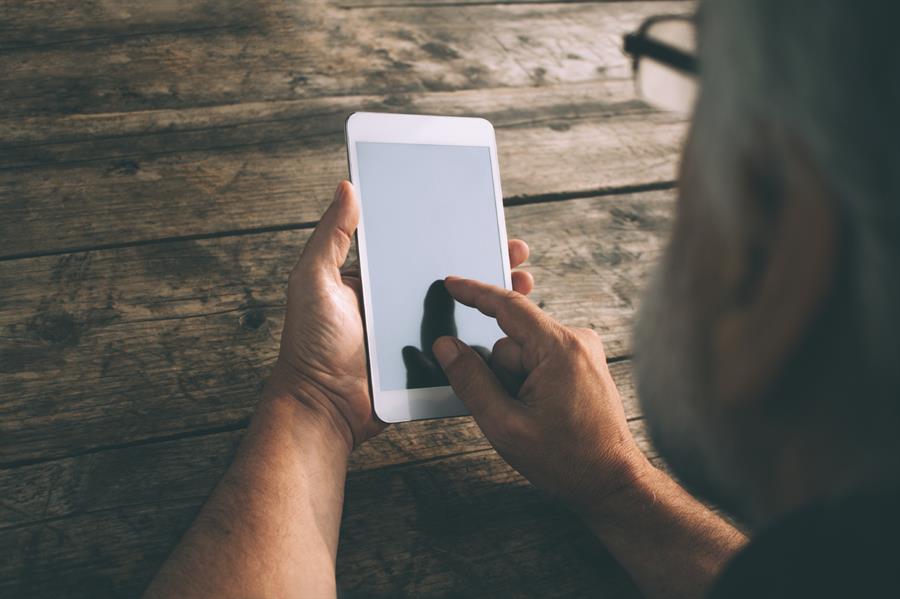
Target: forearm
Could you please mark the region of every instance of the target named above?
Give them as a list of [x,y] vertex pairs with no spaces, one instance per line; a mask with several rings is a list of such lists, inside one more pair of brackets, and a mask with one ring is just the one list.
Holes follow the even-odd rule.
[[584,515],[586,523],[630,574],[645,596],[652,598],[699,598],[704,596],[725,564],[746,542],[744,535],[695,499],[666,474],[645,462],[632,484],[605,499]]
[[333,596],[335,592],[334,569],[349,448],[334,424],[324,415],[292,398],[266,399],[261,403],[230,467],[195,521],[147,591],[146,597],[192,597]]

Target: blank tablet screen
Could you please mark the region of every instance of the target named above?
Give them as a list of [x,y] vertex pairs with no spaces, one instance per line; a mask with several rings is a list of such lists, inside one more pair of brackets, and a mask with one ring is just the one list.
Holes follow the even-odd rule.
[[374,339],[380,390],[385,391],[448,385],[431,352],[431,343],[442,334],[454,335],[485,354],[503,334],[494,320],[452,300],[442,286],[443,277],[451,274],[475,279],[495,285],[505,286],[501,243],[489,147],[474,146],[357,142],[358,184],[365,233],[371,307],[374,321],[367,323],[367,334]]

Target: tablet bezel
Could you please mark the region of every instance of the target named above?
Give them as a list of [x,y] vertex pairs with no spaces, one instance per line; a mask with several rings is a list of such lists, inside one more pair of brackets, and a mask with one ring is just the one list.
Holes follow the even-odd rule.
[[[489,148],[504,280],[507,289],[512,289],[508,250],[508,245],[494,129],[489,121],[479,118],[361,112],[354,112],[346,121],[345,131],[351,182],[355,185],[359,180],[356,142],[404,143],[477,146]],[[468,411],[449,386],[385,391],[380,390],[380,385],[374,331],[377,326],[372,312],[364,220],[362,212],[356,234],[361,274],[370,391],[375,413],[380,420],[390,423],[465,415]]]

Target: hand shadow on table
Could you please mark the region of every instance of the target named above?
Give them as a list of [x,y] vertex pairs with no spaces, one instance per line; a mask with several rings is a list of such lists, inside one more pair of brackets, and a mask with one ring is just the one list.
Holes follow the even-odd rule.
[[[442,336],[457,336],[457,327],[455,319],[455,301],[446,290],[443,279],[438,279],[430,285],[425,295],[423,315],[420,331],[421,350],[411,345],[403,347],[401,353],[407,372],[407,389],[448,386],[449,382],[433,354],[432,347],[435,340]],[[488,362],[491,351],[481,346],[471,346]]]

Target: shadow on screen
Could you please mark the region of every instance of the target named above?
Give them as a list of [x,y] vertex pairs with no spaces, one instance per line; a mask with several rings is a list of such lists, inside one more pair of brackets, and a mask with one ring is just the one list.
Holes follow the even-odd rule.
[[[423,315],[420,331],[421,349],[411,346],[402,347],[402,356],[407,372],[407,389],[448,386],[449,382],[433,354],[432,347],[435,340],[442,336],[457,336],[457,327],[455,319],[455,301],[446,290],[443,280],[436,280],[429,287],[425,295]],[[489,359],[490,351],[482,346],[472,346],[485,360]]]

